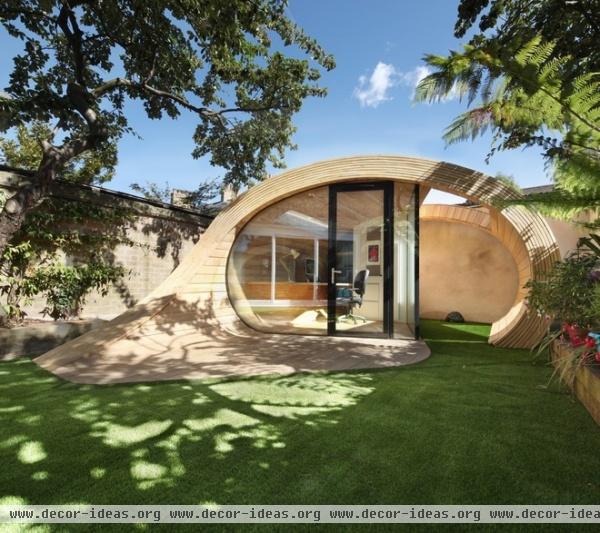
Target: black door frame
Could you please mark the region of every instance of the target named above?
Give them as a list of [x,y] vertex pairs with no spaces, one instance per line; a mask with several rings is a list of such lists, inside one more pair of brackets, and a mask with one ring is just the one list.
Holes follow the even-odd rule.
[[[383,227],[383,279],[384,283],[383,292],[383,334],[372,333],[363,336],[376,337],[393,337],[393,291],[394,287],[393,260],[394,248],[393,243],[394,221],[394,182],[388,181],[379,181],[375,182],[334,184],[329,186],[329,224],[328,247],[328,322],[327,333],[332,336],[340,334],[336,331],[336,286],[332,280],[331,271],[336,265],[337,213],[337,193],[345,192],[382,190],[384,194],[383,211],[384,222]],[[344,336],[353,336],[352,333],[345,332]]]

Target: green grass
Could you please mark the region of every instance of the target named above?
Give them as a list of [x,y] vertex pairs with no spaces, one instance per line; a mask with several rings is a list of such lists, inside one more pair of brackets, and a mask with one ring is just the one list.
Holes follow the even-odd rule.
[[556,384],[545,389],[551,370],[544,361],[533,362],[529,351],[493,348],[486,344],[487,326],[426,322],[422,331],[432,349],[432,357],[421,364],[397,369],[196,382],[176,382],[107,386],[83,386],[61,381],[27,360],[0,363],[0,503],[58,504],[63,503],[123,504],[168,503],[191,504],[211,502],[226,504],[598,504],[600,492],[600,431],[584,408]]

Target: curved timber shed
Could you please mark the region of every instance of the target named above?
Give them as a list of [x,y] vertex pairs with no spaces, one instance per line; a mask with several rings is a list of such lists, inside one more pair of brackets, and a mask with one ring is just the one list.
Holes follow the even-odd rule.
[[[111,357],[113,367],[136,365],[153,357],[153,364],[169,364],[168,350],[200,350],[210,348],[216,342],[229,342],[237,336],[259,345],[273,335],[295,333],[322,336],[324,344],[330,335],[366,339],[418,337],[419,303],[418,287],[419,209],[423,199],[431,187],[460,196],[486,208],[480,209],[423,206],[422,216],[476,226],[499,240],[514,258],[518,273],[519,286],[509,311],[493,323],[489,342],[498,346],[528,348],[543,336],[544,322],[525,308],[523,284],[548,270],[560,257],[558,246],[545,221],[534,212],[520,207],[495,208],[499,201],[516,198],[518,194],[495,179],[478,172],[448,163],[402,156],[359,156],[322,161],[285,172],[262,182],[241,195],[215,218],[200,240],[175,271],[146,299],[110,322],[35,359],[38,365],[68,377],[68,368],[76,364],[81,369],[105,357]],[[181,347],[181,339],[193,331],[193,346]]]

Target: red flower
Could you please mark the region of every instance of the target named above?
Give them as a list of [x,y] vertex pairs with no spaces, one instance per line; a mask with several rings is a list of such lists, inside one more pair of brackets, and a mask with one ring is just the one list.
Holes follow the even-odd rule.
[[594,338],[588,336],[585,341],[585,346],[588,348],[595,348],[596,346],[596,342]]

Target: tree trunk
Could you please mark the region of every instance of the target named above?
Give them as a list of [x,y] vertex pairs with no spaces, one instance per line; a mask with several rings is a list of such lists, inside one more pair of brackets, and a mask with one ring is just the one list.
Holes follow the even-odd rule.
[[26,216],[30,211],[41,203],[44,199],[48,197],[51,185],[55,180],[59,161],[55,154],[44,156],[40,165],[36,173],[32,179],[32,183],[24,186],[6,201],[3,209],[0,213],[0,258],[9,243],[22,226]]

